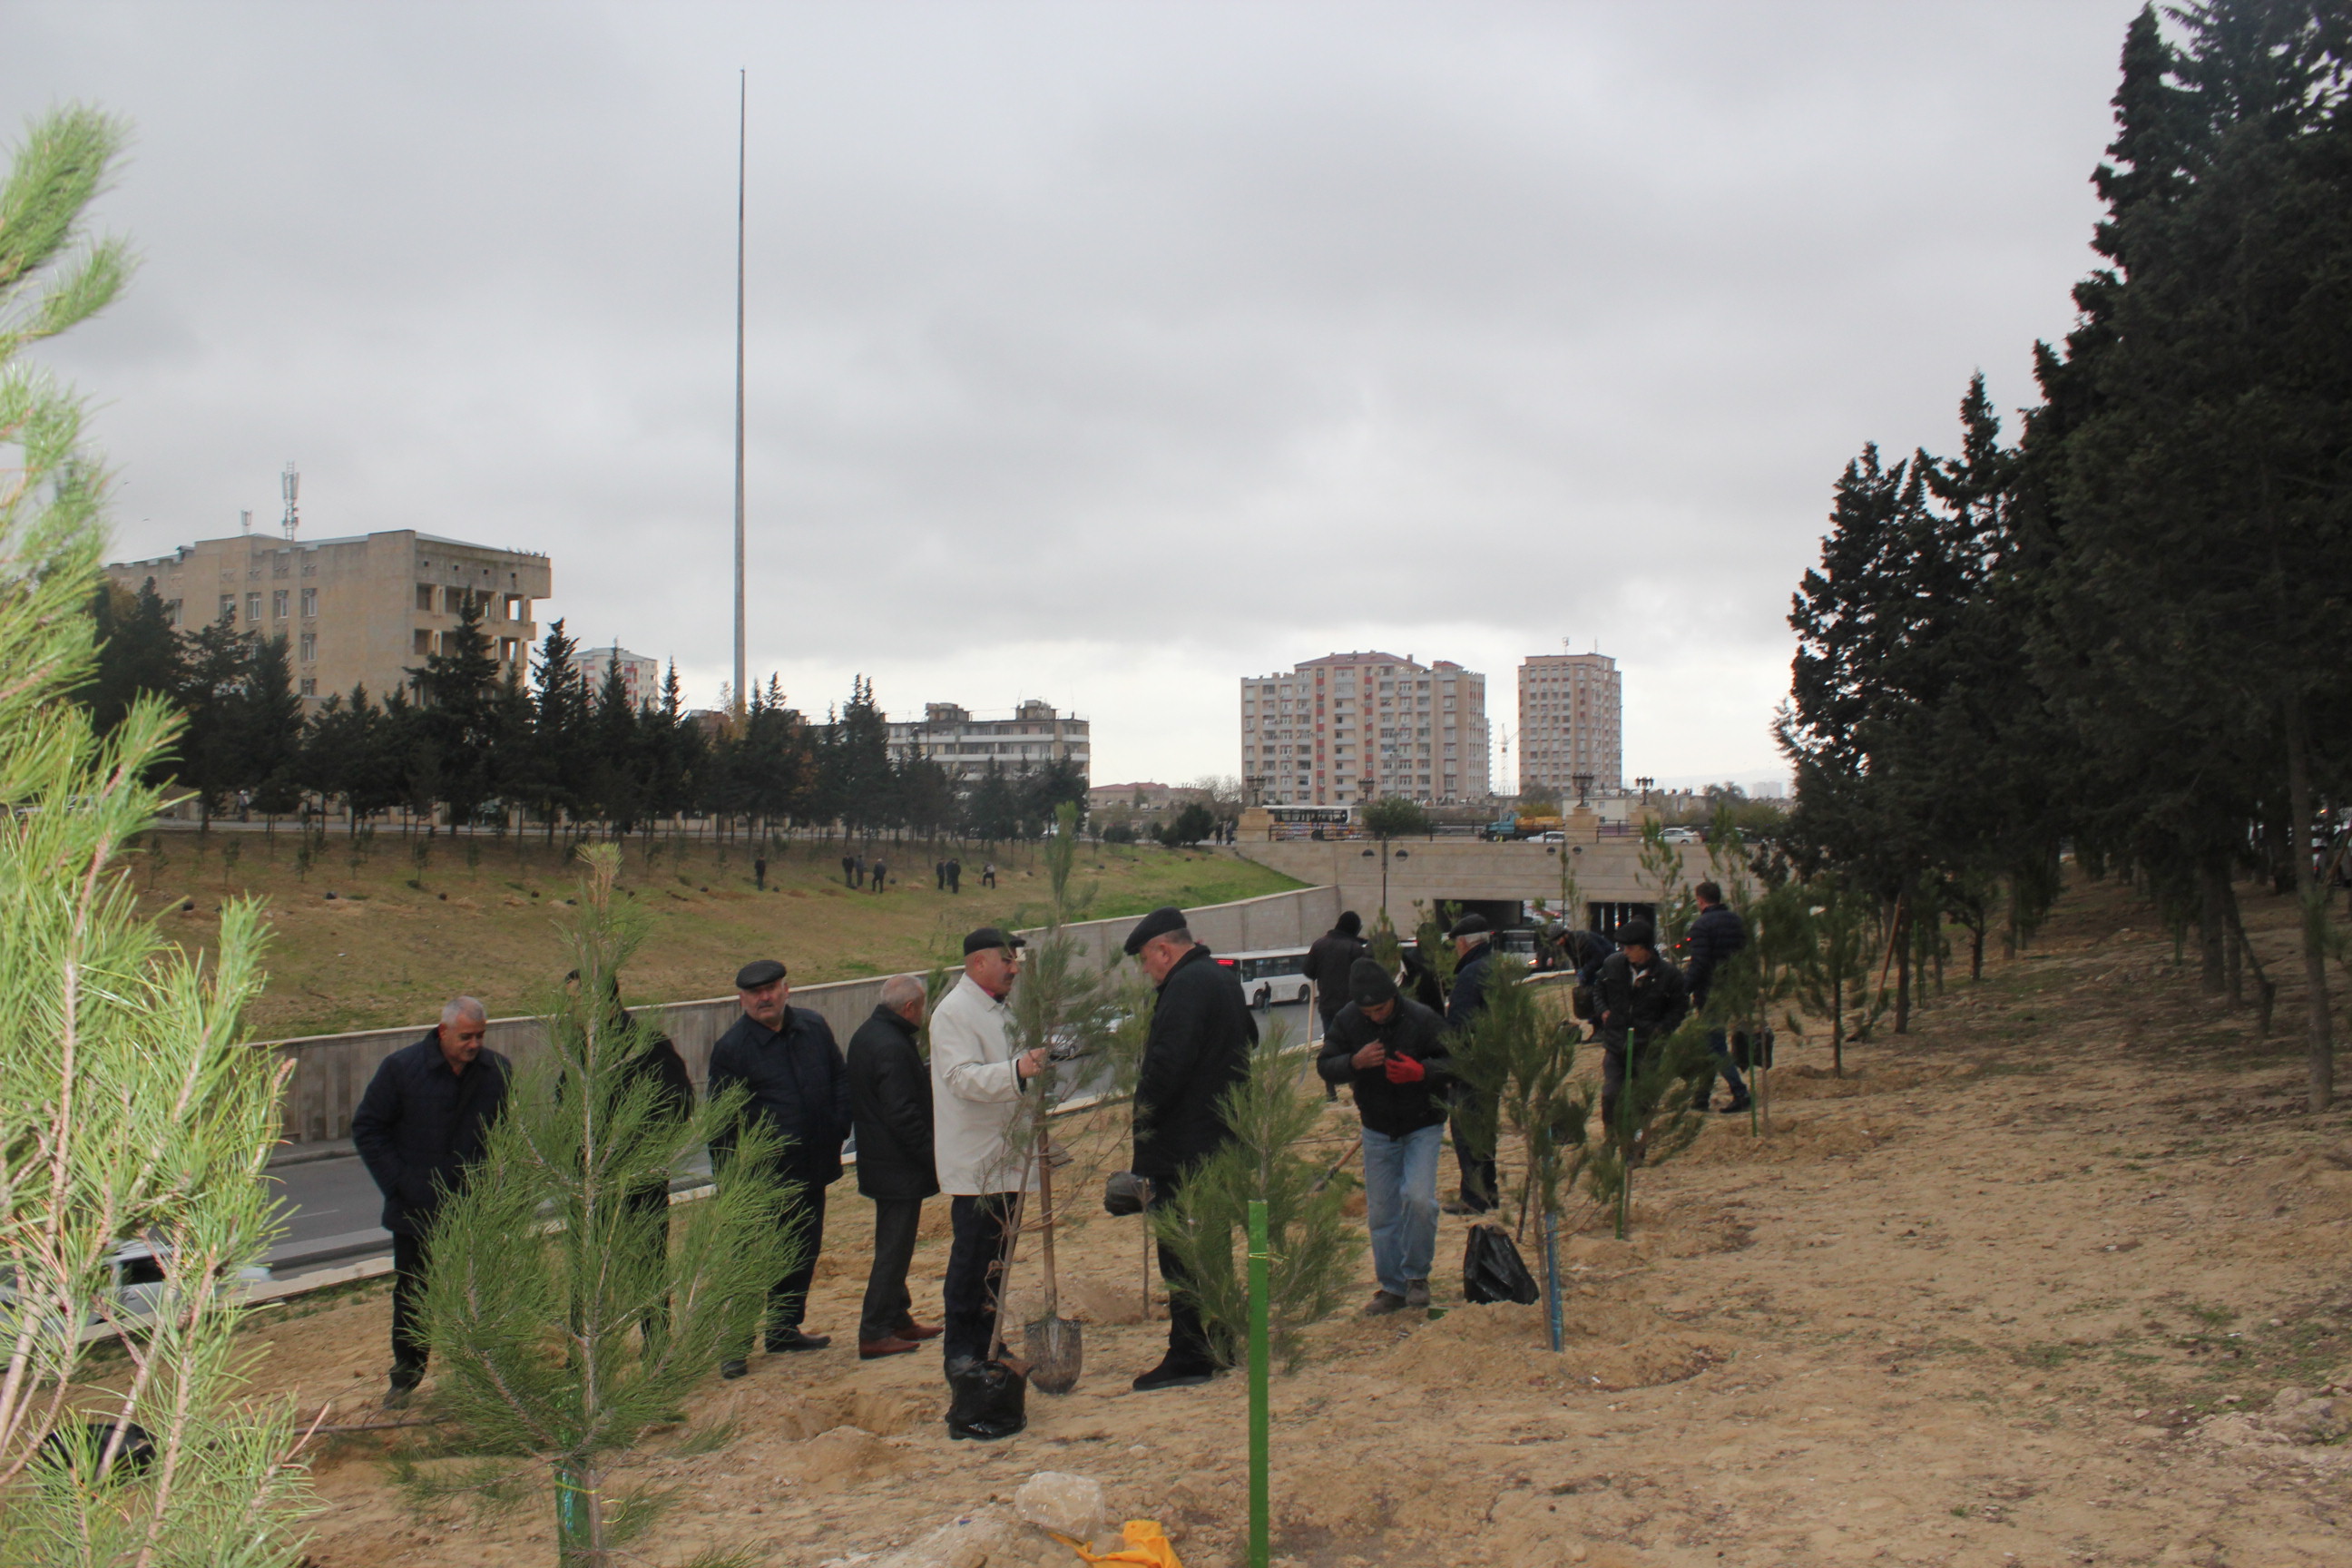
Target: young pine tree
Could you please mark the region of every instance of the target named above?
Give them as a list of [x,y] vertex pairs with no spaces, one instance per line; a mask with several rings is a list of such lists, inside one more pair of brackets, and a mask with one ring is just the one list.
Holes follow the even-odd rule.
[[[522,1073],[476,1179],[446,1204],[432,1236],[433,1263],[425,1306],[428,1336],[443,1367],[437,1403],[476,1452],[518,1455],[553,1472],[563,1568],[606,1568],[658,1511],[658,1494],[611,1484],[637,1433],[670,1415],[685,1394],[743,1342],[769,1285],[789,1268],[795,1246],[779,1225],[787,1188],[771,1174],[773,1149],[757,1120],[738,1126],[740,1094],[681,1116],[666,1109],[659,1082],[632,1066],[651,1041],[643,1025],[624,1025],[613,1004],[618,973],[645,935],[645,915],[614,889],[621,852],[604,844],[586,849],[580,903],[562,935],[578,983],[551,999],[548,1052]],[[666,1184],[702,1145],[730,1128],[737,1140],[710,1199],[670,1211],[632,1200]]]
[[[0,1563],[88,1568],[131,1563],[287,1568],[299,1558],[302,1486],[287,1403],[256,1399],[241,1376],[239,1272],[257,1262],[277,1229],[260,1170],[277,1137],[278,1074],[269,1055],[238,1044],[240,1009],[260,985],[261,925],[254,905],[226,901],[212,961],[193,961],[137,915],[123,856],[157,812],[161,792],[144,781],[172,745],[177,723],[158,694],[130,695],[103,742],[75,697],[96,667],[89,600],[104,556],[101,468],[81,443],[80,405],[15,356],[24,344],[65,330],[109,303],[130,270],[120,241],[81,242],[81,218],[126,135],[119,121],[71,107],[34,122],[0,183],[0,439],[15,466],[0,490],[0,1273],[9,1283],[0,1330]],[[134,1237],[152,1246],[163,1268],[152,1320],[121,1337],[122,1361],[100,1373],[89,1363],[79,1332],[92,1308],[112,1318],[111,1258]],[[153,1445],[142,1461],[121,1448],[134,1425]]]

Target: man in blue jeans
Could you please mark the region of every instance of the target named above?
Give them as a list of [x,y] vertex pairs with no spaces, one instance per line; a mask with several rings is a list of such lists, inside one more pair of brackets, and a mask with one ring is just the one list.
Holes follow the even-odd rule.
[[1370,1317],[1428,1305],[1439,1211],[1436,1186],[1454,1079],[1444,1019],[1433,1010],[1400,994],[1391,975],[1369,957],[1353,963],[1349,977],[1349,999],[1328,1027],[1317,1067],[1326,1083],[1349,1085],[1360,1117],[1368,1222],[1378,1289],[1363,1311]]

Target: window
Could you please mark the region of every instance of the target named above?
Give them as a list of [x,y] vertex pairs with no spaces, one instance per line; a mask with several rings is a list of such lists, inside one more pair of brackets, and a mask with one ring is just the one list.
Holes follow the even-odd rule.
[[313,697],[317,695],[317,679],[313,678],[304,678],[299,684],[299,695],[306,697]]
[[414,631],[413,645],[413,652],[417,655],[425,655],[431,651],[432,634],[427,629],[418,628]]
[[248,626],[257,627],[262,616],[262,603],[260,592],[247,593],[247,599],[246,616]]
[[519,621],[526,618],[525,608],[526,602],[520,595],[509,594],[504,596],[502,619]]
[[219,616],[223,618],[233,618],[236,610],[236,595],[233,594],[226,594],[219,596]]
[[312,632],[305,632],[300,635],[299,641],[299,658],[302,661],[312,661],[316,659],[317,635]]
[[314,618],[318,613],[317,592],[316,588],[306,588],[301,590],[300,605],[300,614],[305,618]]
[[429,584],[419,584],[416,590],[416,609],[421,612],[430,613],[434,609],[435,598],[435,588]]
[[280,589],[272,591],[272,614],[274,618],[281,620],[288,617],[289,613],[290,595],[289,590]]

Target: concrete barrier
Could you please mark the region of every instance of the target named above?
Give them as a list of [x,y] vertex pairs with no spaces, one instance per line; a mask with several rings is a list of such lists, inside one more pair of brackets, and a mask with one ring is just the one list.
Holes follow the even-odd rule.
[[[323,1144],[349,1138],[351,1116],[383,1058],[419,1039],[431,1025],[255,1042],[256,1048],[272,1048],[292,1064],[284,1108],[282,1137],[289,1145]],[[1340,908],[1336,889],[1321,886],[1187,910],[1193,934],[1220,952],[1303,945],[1331,926]],[[740,1013],[735,995],[639,1007],[637,1016],[671,1036],[698,1085],[705,1080],[711,1047]],[[792,989],[791,1003],[820,1012],[843,1042],[875,1008],[885,975]],[[537,1016],[492,1019],[484,1044],[521,1066],[545,1047],[544,1020]],[[1119,954],[1119,946],[1140,915],[1078,923],[1071,928],[1081,947],[1081,963],[1091,969]]]

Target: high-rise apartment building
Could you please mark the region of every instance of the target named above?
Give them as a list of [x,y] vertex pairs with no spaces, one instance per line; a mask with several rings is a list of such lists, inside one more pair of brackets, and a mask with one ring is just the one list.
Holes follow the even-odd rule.
[[1253,797],[1266,805],[1344,805],[1397,795],[1430,805],[1480,800],[1490,793],[1486,678],[1448,660],[1423,667],[1411,658],[1376,651],[1332,655],[1302,662],[1290,671],[1244,679],[1240,683],[1241,773]]
[[614,645],[603,647],[576,649],[571,664],[585,684],[593,699],[602,692],[609,666],[617,668],[629,707],[635,710],[656,704],[660,700],[662,682],[659,662]]
[[252,533],[194,542],[163,557],[108,565],[109,578],[133,594],[151,580],[174,624],[185,632],[230,614],[237,630],[286,638],[296,687],[308,707],[362,683],[376,699],[408,682],[408,671],[439,650],[469,598],[482,611],[482,630],[500,665],[526,668],[536,631],[531,605],[551,593],[551,565],[546,555],[497,549],[403,530],[310,542]]
[[1590,778],[1589,789],[1612,794],[1622,789],[1622,679],[1613,658],[1594,653],[1531,656],[1518,669],[1518,788],[1520,793],[1576,791],[1579,778]]
[[957,704],[927,703],[924,720],[888,722],[887,745],[894,764],[924,759],[944,765],[960,790],[967,790],[984,775],[992,763],[1005,773],[1016,773],[1062,761],[1076,763],[1081,779],[1090,781],[1090,721],[1074,715],[1062,715],[1042,700],[1022,701],[1010,718],[979,718]]

